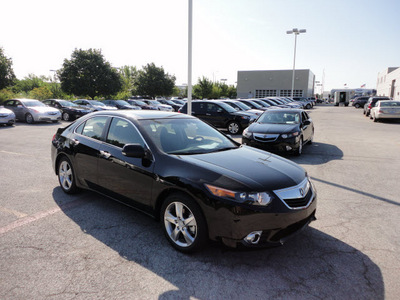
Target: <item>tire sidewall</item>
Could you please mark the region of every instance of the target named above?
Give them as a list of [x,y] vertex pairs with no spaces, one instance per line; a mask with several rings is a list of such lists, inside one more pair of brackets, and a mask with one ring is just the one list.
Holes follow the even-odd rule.
[[28,113],[25,115],[25,119],[26,123],[31,124],[35,123],[34,122],[34,119],[32,115],[33,114]]
[[[57,175],[60,186],[63,191],[68,194],[73,194],[77,192],[78,190],[78,189],[76,185],[76,178],[75,174],[74,169],[70,160],[65,156],[63,156],[63,157],[59,159],[57,166]],[[66,162],[69,166],[72,172],[72,183],[70,188],[69,189],[65,189],[62,184],[61,182],[60,175],[60,167],[63,162]]]
[[[169,243],[176,249],[181,252],[186,253],[191,253],[199,250],[203,248],[206,244],[208,240],[208,231],[205,219],[199,205],[190,197],[182,193],[175,193],[168,196],[163,203],[161,207],[160,214],[160,222],[162,226],[165,236]],[[168,206],[174,202],[179,202],[183,204],[188,207],[194,216],[196,221],[197,227],[197,235],[195,241],[191,245],[187,247],[183,247],[176,244],[170,237],[167,231],[166,227],[164,223],[164,218],[165,212]]]
[[[235,135],[240,133],[241,129],[241,128],[240,124],[236,121],[232,121],[230,122],[229,122],[227,126],[227,131],[228,129],[229,134],[231,134]],[[230,129],[232,125],[236,125],[234,126],[238,128],[239,129],[235,132],[232,132]]]

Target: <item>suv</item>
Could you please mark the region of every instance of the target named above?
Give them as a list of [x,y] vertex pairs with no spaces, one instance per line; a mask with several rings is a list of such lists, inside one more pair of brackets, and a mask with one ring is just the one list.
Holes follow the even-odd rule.
[[370,97],[367,102],[364,106],[364,110],[363,113],[365,116],[369,116],[371,108],[375,106],[376,102],[380,100],[392,100],[388,97],[384,96],[379,96],[377,97]]
[[363,96],[355,98],[353,102],[353,106],[356,108],[359,108],[364,107],[364,106],[367,102],[370,97],[368,96]]
[[[219,101],[212,101],[198,100],[192,102],[192,115],[197,117],[202,120],[218,128],[226,128],[229,134],[238,134],[245,128],[249,125],[250,121],[252,121],[255,117],[253,114],[240,111],[236,111],[234,108],[227,104]],[[185,105],[178,111],[182,113],[187,113],[187,102]]]

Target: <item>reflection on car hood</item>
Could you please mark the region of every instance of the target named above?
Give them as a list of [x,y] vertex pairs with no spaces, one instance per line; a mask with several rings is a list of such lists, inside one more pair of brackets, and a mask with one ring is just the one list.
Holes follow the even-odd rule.
[[291,132],[298,131],[298,124],[266,124],[255,123],[251,124],[248,130],[251,132],[256,133],[286,133]]
[[[251,191],[268,191],[285,188],[299,184],[305,177],[305,170],[298,165],[288,160],[265,151],[246,146],[243,146],[236,149],[219,152],[196,155],[179,156],[179,158],[193,165],[204,168],[219,174],[225,174],[212,183],[221,187],[232,189],[239,188],[239,186],[245,186]],[[201,180],[209,182],[210,178],[202,178]]]
[[7,109],[3,107],[0,107],[0,114],[13,114],[15,113],[11,110]]

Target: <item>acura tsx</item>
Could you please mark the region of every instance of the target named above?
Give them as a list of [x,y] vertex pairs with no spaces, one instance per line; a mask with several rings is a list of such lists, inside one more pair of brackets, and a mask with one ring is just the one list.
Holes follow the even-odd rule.
[[198,118],[179,113],[143,110],[139,111],[124,110],[95,112],[82,117],[64,128],[59,128],[52,140],[51,154],[53,167],[63,191],[69,195],[83,189],[95,191],[146,213],[160,221],[166,237],[173,247],[182,252],[193,252],[205,246],[208,240],[216,240],[234,248],[239,244],[252,247],[282,244],[286,239],[306,226],[315,219],[316,205],[316,191],[305,170],[295,163],[265,151],[240,144]]

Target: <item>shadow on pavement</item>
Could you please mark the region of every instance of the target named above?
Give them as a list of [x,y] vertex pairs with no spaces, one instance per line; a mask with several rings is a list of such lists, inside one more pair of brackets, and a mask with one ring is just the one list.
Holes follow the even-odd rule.
[[[283,247],[252,250],[242,250],[226,248],[218,243],[211,243],[203,252],[187,255],[175,251],[169,244],[163,235],[160,224],[143,214],[92,192],[85,192],[72,196],[65,195],[58,186],[53,191],[53,198],[65,214],[81,228],[82,232],[90,235],[117,253],[127,261],[136,263],[177,287],[160,295],[158,299],[188,299],[192,297],[200,299],[236,299],[240,298],[259,299],[384,299],[384,285],[381,272],[377,265],[366,255],[349,245],[312,227],[308,228],[287,242]],[[124,274],[128,283],[131,269],[123,267],[118,272]]]
[[303,152],[300,157],[292,156],[287,156],[285,157],[295,162],[300,164],[317,165],[324,164],[329,162],[333,160],[341,160],[343,157],[343,152],[341,149],[334,145],[316,142],[312,143],[314,144],[308,145],[303,146]]

